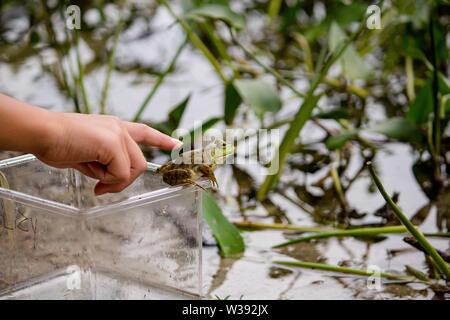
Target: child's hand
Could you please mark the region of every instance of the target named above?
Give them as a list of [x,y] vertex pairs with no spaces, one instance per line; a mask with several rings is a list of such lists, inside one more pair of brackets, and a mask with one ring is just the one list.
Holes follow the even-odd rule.
[[181,142],[143,124],[126,122],[112,116],[75,114],[69,113],[52,113],[54,126],[46,141],[42,144],[42,148],[35,153],[40,160],[54,167],[63,168],[74,168],[91,177],[99,180],[95,188],[95,193],[99,195],[110,192],[119,192],[129,185],[141,174],[146,170],[146,161],[137,143],[169,150],[174,148]]
[[109,192],[119,192],[129,185],[142,173],[146,170],[146,161],[137,143],[149,145],[165,149],[173,149],[181,142],[145,125],[126,122],[111,116],[75,114],[69,113],[54,113],[19,101],[5,95],[0,94],[0,150],[9,150],[35,154],[42,161],[52,166],[60,168],[74,168],[91,177],[99,180],[94,191],[99,195]]

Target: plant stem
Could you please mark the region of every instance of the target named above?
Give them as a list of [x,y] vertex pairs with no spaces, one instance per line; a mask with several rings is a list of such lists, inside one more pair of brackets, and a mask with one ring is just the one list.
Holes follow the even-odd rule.
[[429,23],[429,29],[431,41],[431,62],[433,66],[433,80],[432,85],[433,97],[433,111],[434,115],[433,128],[433,133],[434,155],[435,153],[434,161],[435,177],[436,181],[441,181],[440,159],[441,139],[441,127],[440,108],[438,98],[439,91],[438,76],[438,69],[436,53],[436,47],[434,31],[434,19],[433,15],[434,11],[433,7],[430,12]]
[[[274,261],[275,264],[277,264],[294,267],[298,267],[310,269],[314,269],[328,271],[340,273],[351,274],[368,277],[374,276],[374,272],[346,267],[337,266],[319,263],[306,262],[300,261]],[[413,278],[406,275],[385,273],[381,271],[378,275],[383,278],[395,280],[401,280],[414,282],[418,281]]]
[[276,223],[270,224],[245,221],[240,221],[242,222],[233,222],[234,225],[240,228],[263,229],[285,230],[289,230],[305,232],[323,232],[329,230],[333,230],[329,228],[319,227],[308,227],[295,225]]
[[426,282],[431,282],[431,279],[426,275],[422,272],[416,269],[409,265],[405,265],[405,269],[406,273],[411,275],[420,280]]
[[102,91],[102,93],[100,105],[100,112],[101,114],[105,114],[108,97],[110,79],[114,65],[114,60],[120,34],[124,25],[120,21],[117,26],[114,34],[112,48],[110,53],[108,57],[108,65],[104,83]]
[[282,0],[271,0],[269,4],[268,13],[268,15],[270,19],[270,23],[273,23],[276,18],[279,14],[280,8],[281,8]]
[[[339,161],[339,160],[335,161],[337,162],[331,164],[331,169],[330,171],[333,182],[334,187],[338,196],[340,203],[344,210],[347,210],[348,206],[348,204],[344,194],[342,186],[337,168]],[[339,153],[337,150],[336,154],[338,155],[338,159],[339,159]]]
[[170,62],[168,66],[158,77],[154,85],[150,91],[145,98],[134,117],[133,116],[133,121],[136,122],[140,121],[141,117],[147,106],[164,80],[167,75],[173,70],[178,59],[182,51],[186,45],[187,43],[187,38],[178,48],[175,54]]
[[396,216],[401,222],[408,230],[417,240],[422,246],[427,253],[434,261],[438,266],[440,270],[445,276],[448,282],[450,279],[450,269],[447,263],[443,259],[432,245],[428,241],[419,229],[412,224],[410,220],[406,217],[400,209],[391,198],[386,191],[380,179],[376,173],[370,161],[367,164],[371,176],[378,189],[385,200],[391,208]]
[[[62,84],[67,93],[69,97],[73,100],[76,112],[81,112],[76,94],[76,90],[72,90],[70,86],[68,81],[68,77],[65,71],[63,63],[63,56],[59,49],[59,44],[57,40],[53,25],[52,20],[49,14],[50,10],[46,1],[45,0],[41,0],[41,4],[44,9],[45,19],[45,25],[49,38],[50,42],[54,48],[57,56],[57,60],[56,65],[62,81]],[[66,39],[69,39],[68,34]],[[69,51],[67,49],[66,55]],[[66,32],[67,35],[67,27]]]
[[200,50],[205,57],[206,57],[213,67],[218,75],[224,83],[228,81],[222,71],[220,63],[216,59],[206,46],[189,25],[184,19],[176,15],[175,13],[169,5],[166,0],[159,0],[159,2],[163,4],[167,9],[174,19],[176,19],[183,29],[187,35],[192,44]]
[[79,48],[79,36],[78,29],[74,31],[75,36],[76,58],[77,63],[78,71],[77,83],[79,88],[80,88],[84,106],[84,113],[89,114],[90,112],[90,107],[88,99],[84,81],[84,67],[81,60],[81,56]]
[[414,76],[413,59],[412,57],[407,56],[405,62],[405,66],[407,81],[407,95],[410,102],[415,100],[414,80]]
[[374,236],[382,234],[394,234],[405,233],[408,231],[406,227],[402,226],[390,226],[386,227],[360,228],[355,229],[343,230],[338,229],[326,231],[319,233],[298,238],[279,244],[272,248],[278,248],[297,243],[309,241],[311,240],[322,239],[333,237],[363,237]]
[[267,72],[274,76],[278,81],[287,87],[298,96],[301,97],[305,97],[305,94],[302,93],[296,89],[293,85],[274,69],[269,66],[266,65],[259,60],[253,52],[252,52],[241,43],[233,33],[231,29],[230,28],[230,33],[234,42],[256,63],[261,67]]
[[450,232],[437,232],[435,233],[424,233],[424,236],[431,237],[437,237],[450,238]]
[[222,59],[224,60],[226,64],[233,73],[234,79],[239,78],[239,74],[233,66],[231,57],[230,57],[224,44],[222,40],[214,30],[209,22],[206,22],[201,24],[201,26],[208,35],[215,47],[216,47],[217,51]]
[[283,170],[287,157],[290,153],[295,141],[299,136],[304,125],[311,117],[312,112],[318,101],[321,96],[314,95],[316,89],[326,76],[330,68],[341,56],[356,37],[363,31],[365,24],[362,22],[357,31],[338,47],[334,51],[324,64],[321,70],[312,81],[310,88],[301,105],[282,141],[277,154],[275,154],[270,165],[278,164],[278,171],[274,175],[267,175],[258,192],[257,197],[260,200],[264,199],[269,191],[275,184],[278,180],[279,176]]
[[307,40],[302,34],[298,33],[293,33],[293,37],[296,41],[300,47],[303,53],[306,67],[308,73],[313,73],[314,71],[314,64],[312,56],[311,49]]

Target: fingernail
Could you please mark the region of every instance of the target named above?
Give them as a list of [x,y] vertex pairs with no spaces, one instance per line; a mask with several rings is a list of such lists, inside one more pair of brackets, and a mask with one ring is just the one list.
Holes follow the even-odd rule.
[[184,144],[179,140],[174,138],[171,138],[171,139],[174,143],[175,144],[175,148],[179,147]]

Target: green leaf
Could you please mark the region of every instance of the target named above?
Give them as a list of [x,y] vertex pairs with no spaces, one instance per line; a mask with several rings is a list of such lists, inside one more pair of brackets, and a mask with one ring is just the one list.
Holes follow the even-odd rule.
[[438,80],[439,90],[440,94],[445,95],[450,94],[450,84],[448,79],[444,77],[445,76],[441,73],[439,73],[438,76]]
[[313,116],[315,117],[313,118],[324,119],[346,119],[350,118],[350,115],[347,109],[339,107],[325,111],[321,112],[319,112]]
[[174,131],[178,127],[181,121],[182,117],[189,102],[191,95],[188,95],[185,99],[175,106],[169,114],[169,120],[170,124]]
[[429,114],[433,111],[433,98],[432,81],[430,78],[423,87],[419,90],[415,99],[411,105],[406,116],[407,119],[413,123],[418,124],[427,123]]
[[[408,120],[415,124],[422,124],[427,122],[430,114],[433,110],[433,90],[432,86],[433,82],[432,77],[426,81],[424,86],[418,91],[416,98],[410,106],[409,110],[406,116]],[[438,83],[439,93],[444,96],[445,95],[450,94],[450,86],[446,78],[440,73],[438,75]]]
[[397,140],[407,142],[418,142],[422,140],[423,136],[420,130],[416,126],[406,119],[401,117],[395,117],[386,120],[368,128],[368,132],[369,131],[385,135],[386,137]]
[[173,107],[169,113],[167,121],[162,122],[153,124],[152,123],[152,127],[166,134],[171,135],[173,131],[177,129],[180,123],[185,110],[188,103],[190,99],[190,95],[178,104]]
[[[356,50],[352,43],[350,44],[342,55],[339,61],[341,63],[344,75],[346,75],[350,80],[361,79],[367,79],[371,72],[368,66]],[[333,21],[330,28],[329,35],[329,44],[330,50],[334,50],[342,43],[346,41],[347,37],[344,32],[337,23]]]
[[356,131],[352,130],[344,130],[335,135],[331,136],[330,137],[326,139],[325,143],[327,147],[329,150],[333,150],[338,149],[344,146],[349,140],[353,139],[356,135]]
[[180,139],[185,143],[191,143],[194,139],[196,137],[201,137],[207,130],[211,128],[217,123],[223,119],[218,117],[214,117],[209,119],[202,123],[202,125],[194,128],[190,131],[190,133],[185,136],[184,136]]
[[245,17],[233,11],[227,6],[219,4],[205,4],[189,11],[187,14],[188,18],[196,19],[201,18],[207,18],[216,20],[220,20],[226,23],[230,26],[239,30],[245,28]]
[[357,1],[348,2],[342,1],[330,1],[327,4],[327,11],[329,12],[327,15],[327,19],[330,17],[339,24],[342,28],[349,26],[353,22],[359,21],[366,13],[368,5],[366,3]]
[[224,116],[225,122],[227,125],[231,125],[233,121],[239,106],[242,102],[242,98],[241,97],[232,83],[228,82],[225,86],[224,101]]
[[235,88],[240,95],[244,102],[254,110],[256,114],[260,116],[266,112],[277,112],[281,107],[281,100],[276,89],[270,84],[261,80],[254,79],[250,80],[236,80],[234,83]]
[[213,234],[217,241],[222,256],[227,257],[242,253],[245,249],[245,245],[242,237],[238,229],[233,225],[227,219],[213,197],[208,192],[204,192],[202,199],[202,208],[203,216],[211,229]]
[[277,170],[275,174],[267,175],[260,187],[257,194],[258,201],[266,198],[268,193],[278,180],[280,175],[282,172],[288,156],[291,152],[296,140],[300,135],[305,124],[311,117],[313,109],[317,104],[320,98],[320,95],[315,95],[314,92],[326,76],[331,67],[342,55],[355,38],[360,34],[363,25],[360,25],[357,31],[352,34],[347,40],[339,45],[332,53],[329,58],[324,61],[317,74],[312,80],[311,85],[305,98],[299,108],[294,118],[291,122],[288,130],[284,136],[278,151],[273,157],[270,166],[277,166]]
[[446,115],[450,115],[450,94],[449,94],[442,97],[442,101],[443,109]]
[[30,35],[30,45],[32,46],[37,44],[41,41],[41,37],[39,33],[35,30],[33,30]]

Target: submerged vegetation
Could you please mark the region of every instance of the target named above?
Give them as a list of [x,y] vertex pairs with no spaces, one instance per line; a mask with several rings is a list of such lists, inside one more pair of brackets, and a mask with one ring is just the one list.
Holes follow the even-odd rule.
[[[450,4],[446,1],[382,1],[371,3],[364,1],[255,0],[251,1],[205,0],[131,2],[127,1],[77,1],[83,15],[81,30],[64,29],[65,11],[69,3],[64,1],[10,1],[0,3],[0,61],[17,68],[27,59],[38,58],[44,73],[51,76],[60,91],[76,112],[111,113],[110,84],[117,75],[131,75],[142,81],[153,80],[140,105],[126,107],[132,121],[143,121],[168,134],[180,127],[191,99],[191,94],[169,109],[165,121],[153,121],[148,110],[167,107],[154,105],[154,98],[169,78],[178,72],[180,56],[188,50],[203,57],[215,74],[214,83],[220,85],[223,96],[220,115],[206,119],[201,126],[204,131],[210,128],[247,128],[280,129],[280,146],[263,167],[278,163],[276,174],[261,176],[253,166],[235,164],[230,167],[233,187],[203,198],[205,219],[211,227],[223,257],[238,257],[244,250],[244,242],[239,230],[284,230],[288,240],[275,245],[275,252],[283,252],[286,248],[323,239],[353,237],[368,243],[382,240],[390,234],[413,235],[424,253],[422,272],[404,263],[406,274],[381,273],[381,277],[409,282],[418,281],[445,292],[445,282],[450,280],[449,262],[441,258],[447,248],[436,249],[427,239],[448,239],[450,230],[450,66]],[[179,28],[183,38],[172,46],[167,65],[143,65],[138,61],[118,59],[117,49],[128,41],[150,38],[156,31],[150,21],[163,11],[172,21],[169,28]],[[403,212],[397,203],[408,200],[411,195],[386,191],[378,175],[383,173],[379,154],[389,152],[399,146],[406,146],[412,163],[410,170],[427,202],[415,212]],[[296,261],[277,261],[284,266],[307,268],[370,277],[367,270],[325,264],[321,261],[301,261],[295,257]],[[349,194],[354,187],[361,188],[362,181],[367,196],[379,193],[387,202],[377,210],[362,213]],[[369,3],[380,7],[380,29],[368,29]],[[87,84],[86,77],[102,72],[104,76],[98,92]],[[434,226],[422,231],[422,224],[433,216]],[[144,150],[149,158],[160,156],[153,150]],[[18,17],[25,18],[27,25],[14,24]],[[190,127],[190,137],[199,128]],[[394,191],[397,186],[390,183],[387,188]],[[225,217],[232,216],[233,224]]]

